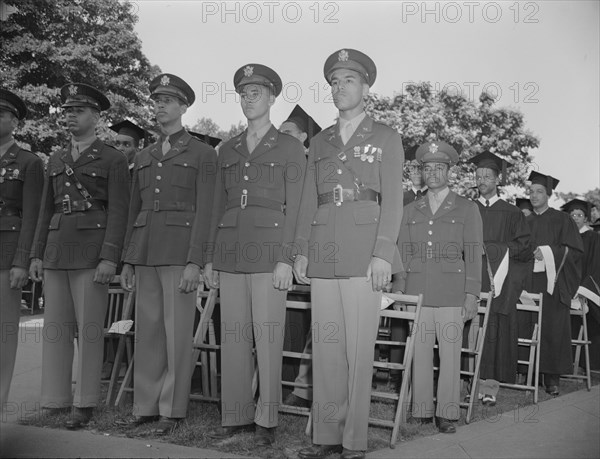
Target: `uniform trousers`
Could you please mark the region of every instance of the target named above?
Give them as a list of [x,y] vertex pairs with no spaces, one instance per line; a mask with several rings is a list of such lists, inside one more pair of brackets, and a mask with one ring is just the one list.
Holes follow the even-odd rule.
[[312,278],[311,286],[313,349],[313,444],[332,445],[341,444],[346,448],[352,450],[366,450],[369,412],[371,397],[371,387],[375,341],[378,329],[381,300],[381,293],[372,291],[372,283],[365,278],[331,279],[320,279]]
[[[462,307],[434,307],[424,306],[421,310],[420,320],[414,332],[415,343],[412,386],[413,394],[413,400],[412,413],[414,417],[425,418],[431,418],[434,414],[438,417],[453,420],[458,420],[460,416],[460,376],[461,350],[463,338],[463,320],[461,315]],[[437,338],[439,348],[439,372],[437,388],[437,406],[434,406],[434,380],[433,376],[434,356],[434,346]]]
[[136,284],[136,335],[134,377],[134,404],[133,413],[138,416],[153,416],[158,415],[174,418],[184,418],[187,413],[193,368],[192,356],[193,352],[193,330],[196,307],[196,292],[185,294],[177,289],[185,266],[135,266]]
[[[45,309],[44,313],[42,367],[42,406],[48,408],[67,407],[71,405],[82,408],[97,406],[99,398],[104,339],[104,324],[108,302],[108,286],[93,282],[95,269],[63,270],[44,269]],[[75,379],[75,390],[72,396],[72,376],[75,337],[77,340],[78,354]]]
[[0,313],[0,335],[1,339],[0,346],[0,409],[4,409],[4,406],[7,401],[15,363],[18,342],[21,296],[21,289],[10,289],[10,269],[4,269],[0,271],[0,292],[1,296]]
[[[221,368],[222,426],[246,425],[253,423],[268,428],[278,426],[278,411],[281,394],[282,357],[285,325],[287,291],[281,291],[273,288],[273,273],[256,273],[244,274],[220,272],[221,322]],[[256,346],[256,359],[258,374],[258,399],[255,404],[252,383],[255,368],[252,350]]]

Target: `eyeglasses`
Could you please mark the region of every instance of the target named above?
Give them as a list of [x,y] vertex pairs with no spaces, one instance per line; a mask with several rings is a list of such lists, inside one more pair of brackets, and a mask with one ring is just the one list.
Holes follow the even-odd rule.
[[585,214],[581,213],[571,213],[571,216],[574,217],[578,217],[582,218],[585,217]]

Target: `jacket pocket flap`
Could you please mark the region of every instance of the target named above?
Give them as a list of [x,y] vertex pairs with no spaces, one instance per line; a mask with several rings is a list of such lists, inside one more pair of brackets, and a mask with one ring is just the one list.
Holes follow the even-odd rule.
[[274,210],[268,209],[259,209],[255,216],[255,226],[265,228],[282,228],[285,220],[285,215],[282,213]]
[[88,176],[95,177],[107,178],[108,176],[108,170],[102,168],[94,167],[83,167],[85,168],[81,168],[82,173]]
[[77,229],[97,229],[106,228],[107,216],[105,212],[101,211],[96,211],[90,212],[89,211],[77,215]]
[[21,228],[22,221],[20,217],[16,215],[10,216],[0,218],[0,231],[19,231]]
[[325,225],[328,223],[329,215],[329,208],[327,207],[322,207],[317,210],[317,211],[311,224],[314,226],[319,225]]
[[63,215],[62,213],[55,213],[51,218],[49,225],[49,230],[54,230],[58,229],[60,225],[60,221]]
[[191,228],[193,224],[194,220],[195,212],[188,212],[168,211],[166,214],[166,219],[165,221],[166,225],[177,226],[189,227]]
[[356,225],[367,224],[374,224],[378,223],[379,219],[379,206],[370,206],[358,208],[354,210],[354,217]]
[[135,221],[133,225],[135,227],[141,227],[146,226],[147,222],[147,217],[148,211],[143,211],[139,212]]
[[221,219],[221,220],[219,224],[219,228],[231,227],[235,227],[237,225],[238,213],[238,212],[237,208],[227,210]]

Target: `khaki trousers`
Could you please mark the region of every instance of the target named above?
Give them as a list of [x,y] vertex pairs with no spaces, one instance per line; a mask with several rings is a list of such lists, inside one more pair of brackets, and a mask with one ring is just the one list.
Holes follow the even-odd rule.
[[10,289],[10,269],[0,270],[0,293],[1,297],[0,308],[0,409],[4,409],[5,404],[8,400],[8,396],[15,364],[19,332],[20,309],[21,299],[21,289]]
[[311,279],[311,292],[313,331],[313,443],[326,445],[341,444],[347,449],[356,450],[366,450],[374,352],[374,347],[378,328],[381,293],[372,291],[371,282],[367,282],[366,278],[351,278],[347,279]]
[[[279,291],[273,287],[272,273],[235,274],[224,272],[220,272],[221,314],[221,372],[222,426],[244,425],[253,423],[268,428],[278,426],[278,411],[281,394],[281,377],[287,291]],[[256,347],[259,395],[255,404],[252,389],[252,381],[254,373],[254,359],[251,350]]]
[[184,418],[187,413],[193,368],[192,356],[193,350],[193,330],[196,307],[196,292],[185,294],[177,290],[185,266],[135,266],[136,284],[136,333],[134,376],[134,414],[138,416],[153,416],[158,415],[175,418]]
[[[104,324],[108,302],[108,285],[103,285],[93,282],[95,269],[67,270],[55,270],[45,269],[44,276],[45,305],[43,335],[42,380],[42,407],[52,408],[73,406],[78,407],[92,407],[98,405],[104,342]],[[76,371],[74,397],[72,393],[72,372],[74,352],[74,341],[77,333],[78,356]]]
[[[413,378],[412,382],[413,400],[412,413],[414,417],[429,418],[435,416],[451,420],[458,420],[460,416],[460,359],[463,336],[463,322],[461,314],[462,307],[430,307],[424,306],[421,310],[420,321],[414,331],[415,347],[413,365]],[[433,367],[434,357],[434,345],[437,339],[439,347],[440,368],[437,389],[437,405],[435,408],[433,399],[434,389]]]

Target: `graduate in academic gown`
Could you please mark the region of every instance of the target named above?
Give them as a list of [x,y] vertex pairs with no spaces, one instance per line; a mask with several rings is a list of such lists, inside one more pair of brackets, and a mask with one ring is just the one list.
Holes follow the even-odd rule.
[[483,404],[495,405],[499,382],[514,383],[517,371],[518,349],[518,333],[516,304],[524,287],[524,282],[532,256],[532,249],[530,245],[530,231],[524,214],[515,206],[498,197],[498,185],[505,182],[507,161],[490,152],[483,152],[470,160],[476,165],[476,181],[480,196],[476,201],[483,221],[483,234],[485,249],[482,266],[482,292],[492,291],[493,296],[481,362],[479,391],[483,396]]
[[[582,238],[584,250],[582,260],[582,276],[578,294],[586,298],[589,306],[589,313],[587,317],[588,338],[592,341],[590,348],[590,367],[595,370],[600,369],[600,235],[592,230],[588,225],[591,212],[591,203],[578,199],[574,199],[563,205],[561,209],[568,213],[575,223]],[[576,333],[579,329],[579,320],[573,329]]]
[[544,374],[545,391],[552,395],[559,395],[559,378],[561,374],[571,373],[572,367],[570,318],[571,300],[577,292],[581,278],[581,258],[583,251],[583,243],[575,224],[565,213],[548,207],[548,199],[559,182],[556,178],[533,171],[529,177],[529,186],[530,198],[534,211],[527,219],[530,229],[535,261],[528,291],[532,293],[543,292],[543,308],[540,355],[540,372]]

